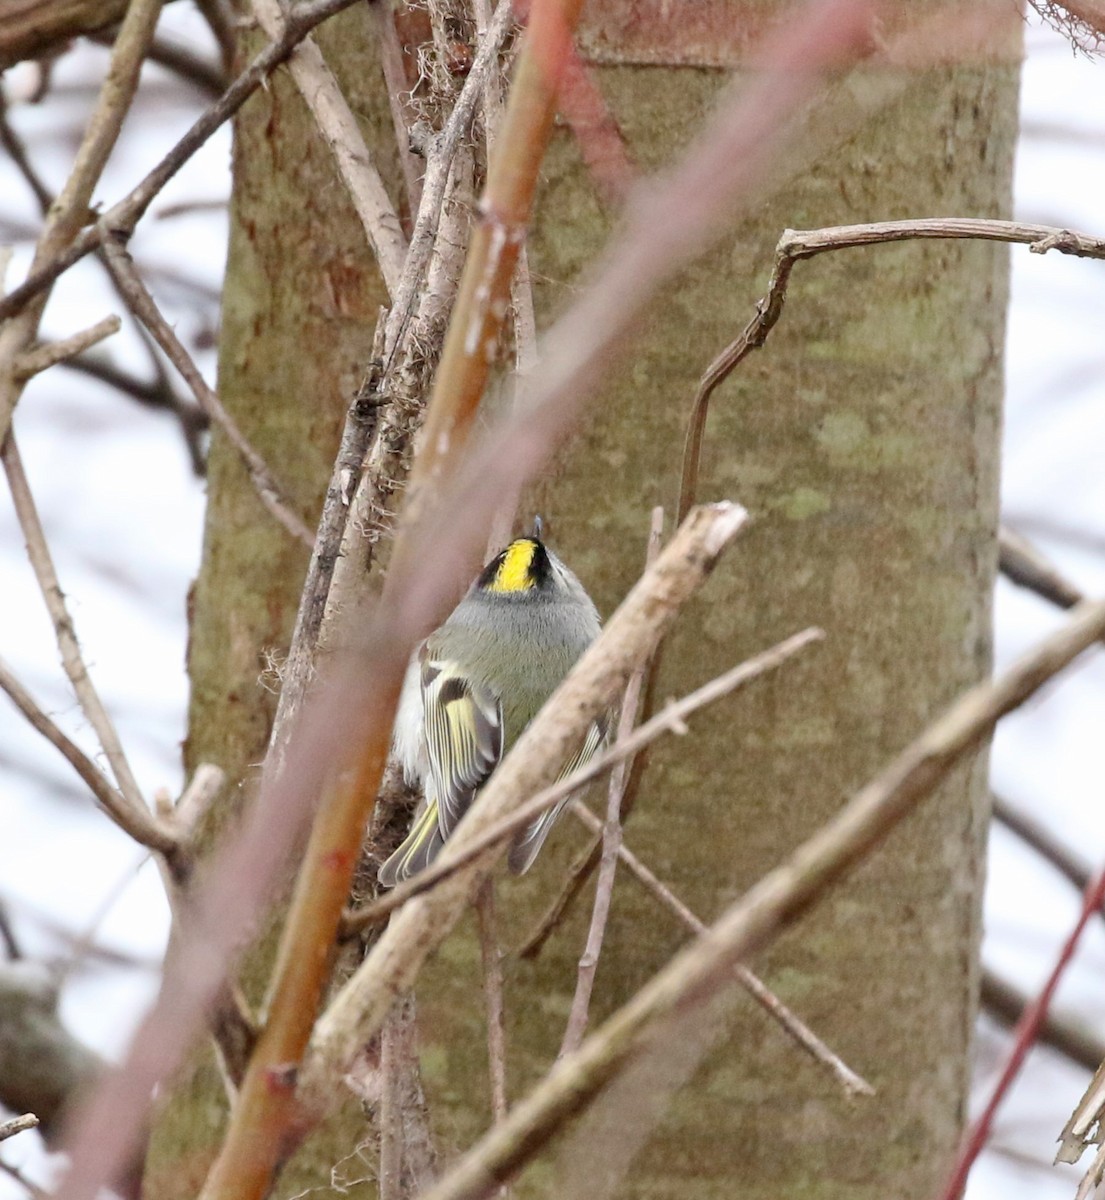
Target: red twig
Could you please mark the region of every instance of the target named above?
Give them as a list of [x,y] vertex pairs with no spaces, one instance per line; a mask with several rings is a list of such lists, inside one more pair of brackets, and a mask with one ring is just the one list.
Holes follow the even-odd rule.
[[960,1200],[971,1168],[987,1141],[996,1112],[1017,1076],[1046,1019],[1052,998],[1063,975],[1072,958],[1085,926],[1105,900],[1105,868],[1091,882],[1084,893],[1079,919],[1063,945],[1054,967],[1038,996],[1024,1011],[1014,1030],[1012,1050],[986,1107],[973,1124],[965,1138],[947,1183],[940,1194],[940,1200]]

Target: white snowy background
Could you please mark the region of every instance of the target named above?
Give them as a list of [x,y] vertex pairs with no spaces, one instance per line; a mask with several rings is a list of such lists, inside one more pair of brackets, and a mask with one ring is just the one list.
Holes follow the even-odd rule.
[[[204,495],[175,422],[70,369],[54,369],[30,384],[14,421],[24,460],[89,664],[145,792],[178,791],[185,708],[185,595],[199,563]],[[0,898],[26,955],[66,963],[76,938],[91,942],[73,966],[62,992],[62,1017],[72,1032],[109,1057],[118,1055],[155,992],[168,915],[156,869],[93,806],[60,757],[0,697]],[[1105,595],[1105,264],[1016,248],[1009,324],[1003,482],[1005,520],[1031,537],[1087,594]],[[1033,21],[1028,33],[1015,187],[1017,218],[1105,234],[1105,64],[1074,53],[1063,38]],[[1105,663],[1096,653],[1000,727],[991,769],[996,792],[1043,821],[1093,867],[1105,860],[1102,751],[1105,740]],[[130,245],[159,301],[213,383],[212,318],[225,260],[226,211],[210,205],[228,192],[230,140],[225,126],[166,189]],[[968,1200],[1070,1200],[1081,1172],[1050,1166],[1058,1133],[1089,1077],[1053,1051],[1036,1048],[997,1121],[994,1140],[970,1177]],[[991,834],[984,961],[1030,995],[1040,987],[1080,909],[1074,889],[1000,827]],[[46,709],[90,752],[95,750],[59,666],[52,631],[25,557],[7,491],[0,499],[0,653]],[[34,77],[25,65],[4,76],[10,118],[50,191],[58,191],[107,59],[107,49],[84,43],[58,61],[47,102],[20,104]],[[188,126],[206,98],[156,66],[148,66],[137,104],[96,195],[108,204],[123,194]],[[86,260],[58,285],[44,322],[46,336],[63,337],[121,308],[97,262]],[[1105,1037],[1105,928],[1092,921],[1054,1007]],[[1042,601],[1001,581],[996,598],[998,670],[1056,625],[1061,616]],[[0,243],[16,247],[8,283],[23,278],[39,216],[34,197],[0,150]],[[1007,1036],[984,1016],[977,1049],[975,1108],[984,1103],[1007,1050]],[[217,57],[205,25],[187,3],[167,5],[160,30],[166,38]],[[36,1133],[5,1143],[0,1156],[43,1184],[53,1175]],[[131,325],[106,344],[113,360],[147,382],[155,378],[148,352]],[[0,1200],[26,1193],[0,1174]],[[174,216],[172,207],[198,205],[198,211]]]

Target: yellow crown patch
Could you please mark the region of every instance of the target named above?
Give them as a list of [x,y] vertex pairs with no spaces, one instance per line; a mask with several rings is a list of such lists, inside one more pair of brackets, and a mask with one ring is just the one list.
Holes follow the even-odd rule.
[[498,593],[508,593],[521,592],[534,587],[535,583],[532,568],[536,550],[536,543],[530,539],[519,539],[512,543],[502,554],[502,560],[486,590]]

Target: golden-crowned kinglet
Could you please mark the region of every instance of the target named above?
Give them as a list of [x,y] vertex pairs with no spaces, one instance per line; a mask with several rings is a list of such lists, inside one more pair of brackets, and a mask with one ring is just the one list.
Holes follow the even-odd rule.
[[[422,789],[423,798],[406,840],[379,870],[379,884],[391,888],[430,864],[497,764],[600,631],[598,612],[577,577],[539,539],[539,525],[533,536],[516,539],[487,565],[447,620],[425,640],[412,658],[403,686],[392,743],[409,783]],[[537,818],[516,837],[507,859],[512,870],[521,874],[532,864],[565,801]],[[564,775],[592,757],[605,739],[603,723],[595,723]]]

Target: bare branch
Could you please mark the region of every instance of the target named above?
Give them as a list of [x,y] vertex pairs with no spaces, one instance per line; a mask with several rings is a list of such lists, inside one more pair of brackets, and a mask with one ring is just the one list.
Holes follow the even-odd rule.
[[505,1028],[503,1010],[503,985],[501,955],[499,944],[495,907],[494,880],[489,876],[481,885],[476,898],[476,910],[480,941],[486,1011],[492,1123],[497,1123],[506,1117],[507,1107]]
[[248,440],[207,383],[185,348],[160,312],[123,245],[111,236],[105,236],[101,246],[105,264],[131,309],[154,338],[187,383],[201,408],[221,430],[238,454],[246,468],[261,503],[290,534],[309,548],[314,545],[314,537],[305,523],[290,507],[284,491],[276,481],[264,460]]
[[87,34],[118,22],[126,12],[127,0],[6,0],[0,31],[0,71],[26,59],[38,58],[74,36]]
[[756,313],[739,336],[718,355],[705,372],[697,388],[688,425],[680,487],[679,520],[697,495],[698,470],[709,401],[714,391],[751,352],[762,347],[781,316],[792,270],[797,262],[831,251],[920,239],[971,239],[1026,244],[1032,252],[1042,254],[1052,249],[1078,257],[1105,259],[1105,239],[1056,227],[1009,221],[971,218],[934,218],[832,227],[809,231],[785,230],[777,243],[774,263],[767,292],[756,305]]
[[1092,878],[1092,872],[1084,861],[1050,832],[1043,824],[1027,814],[1018,810],[1001,797],[994,795],[992,801],[994,818],[1034,850],[1080,891],[1085,891]]
[[[395,296],[407,249],[400,222],[352,113],[317,44],[307,34],[289,56],[287,66],[325,141],[329,146],[381,272],[389,296]],[[258,22],[268,37],[275,43],[284,35],[285,18],[278,0],[250,0],[250,6]]]
[[[746,966],[738,963],[733,970],[738,982],[784,1030],[793,1039],[817,1061],[829,1069],[849,1096],[874,1095],[876,1090],[861,1076],[854,1071],[807,1026]],[[628,847],[621,845],[617,856],[641,884],[679,919],[686,928],[697,936],[704,935],[708,928]],[[602,834],[602,824],[578,799],[570,804],[571,812],[593,833]]]
[[22,1132],[35,1128],[39,1125],[39,1118],[30,1112],[10,1119],[0,1123],[0,1143]]
[[[608,804],[605,824],[599,827],[601,839],[601,857],[595,897],[586,945],[578,965],[576,988],[558,1057],[562,1057],[578,1048],[587,1027],[590,1000],[609,913],[617,864],[622,844],[621,808],[627,775],[628,760],[624,758],[612,768],[608,784]],[[616,740],[622,741],[630,736],[637,721],[643,686],[653,660],[650,655],[631,676],[622,702]],[[646,552],[646,570],[658,555],[663,526],[663,508],[655,507],[652,513]]]
[[[70,248],[87,221],[90,199],[119,133],[138,83],[142,64],[161,10],[161,0],[131,0],[112,51],[109,69],[71,170],[61,192],[48,211],[31,266],[32,276]],[[21,397],[25,380],[17,373],[16,356],[28,349],[36,335],[47,295],[37,291],[16,309],[17,316],[0,327],[0,441],[7,433],[13,411]]]
[[69,613],[13,434],[9,433],[0,450],[0,455],[33,571],[52,621],[63,667],[72,685],[81,709],[99,740],[126,805],[140,822],[150,816],[114,726],[92,682],[80,651],[73,622]]
[[145,809],[132,806],[75,743],[71,741],[37,704],[4,662],[0,659],[0,687],[11,699],[35,729],[54,745],[71,764],[105,812],[118,826],[138,843],[166,854],[173,854],[177,848],[177,840],[171,831],[158,821]]
[[121,327],[120,317],[110,315],[90,327],[62,340],[33,347],[18,354],[15,363],[15,375],[19,380],[24,381],[60,363],[65,362],[82,353],[106,338],[118,332]]
[[490,156],[487,181],[469,247],[426,418],[424,447],[415,464],[403,520],[416,520],[427,498],[425,489],[437,486],[451,455],[466,442],[483,392],[508,307],[512,278],[531,215],[539,168],[554,122],[557,91],[583,0],[563,0],[533,6],[518,60],[501,129]]
[[400,1030],[398,1025],[400,1014],[397,1006],[384,1023],[380,1038],[380,1071],[382,1091],[379,1107],[380,1152],[378,1174],[378,1200],[400,1200],[402,1193],[403,1133],[399,1050]]
[[[1094,1030],[1049,1011],[1039,1031],[1038,1040],[1089,1072],[1095,1072],[1105,1059],[1105,1041]],[[1030,1004],[1032,1000],[1012,983],[984,965],[982,973],[981,1000],[986,1012],[1003,1025],[1012,1026],[1017,1024]]]
[[929,794],[965,754],[979,746],[999,719],[1022,703],[1105,633],[1105,602],[1080,606],[1068,622],[994,682],[971,688],[839,813],[778,868],[771,872],[722,915],[705,936],[675,956],[656,976],[571,1055],[561,1060],[527,1098],[516,1104],[506,1120],[471,1147],[424,1200],[477,1200],[514,1174],[568,1118],[579,1113],[609,1080],[647,1048],[649,1030],[658,1019],[677,1013],[686,1021],[722,986],[734,964],[766,946],[858,863]]
[[[999,1078],[984,1109],[968,1130],[944,1188],[940,1193],[941,1200],[960,1200],[971,1168],[986,1143],[998,1108],[1009,1091],[1038,1035],[1048,1012],[1051,1000],[1072,958],[1080,937],[1091,917],[1105,903],[1105,870],[1101,870],[1085,891],[1078,921],[1066,939],[1043,987],[1036,998],[1022,1013],[1013,1034],[1013,1046]],[[1059,1161],[1076,1161],[1087,1141],[1090,1129],[1099,1123],[1103,1109],[1100,1095],[1095,1096],[1095,1080],[1063,1131]],[[1090,611],[1094,606],[1087,605],[1084,611]]]
[[397,32],[394,9],[389,6],[373,4],[369,8],[378,34],[381,66],[387,91],[398,156],[403,173],[409,210],[412,215],[419,211],[422,189],[423,162],[410,145],[411,130],[417,117],[410,101],[410,90],[404,66],[403,48]]
[[1070,609],[1084,599],[1083,593],[1062,575],[1054,565],[1029,541],[1005,526],[999,528],[999,570],[1012,582],[1033,592],[1060,608]]

